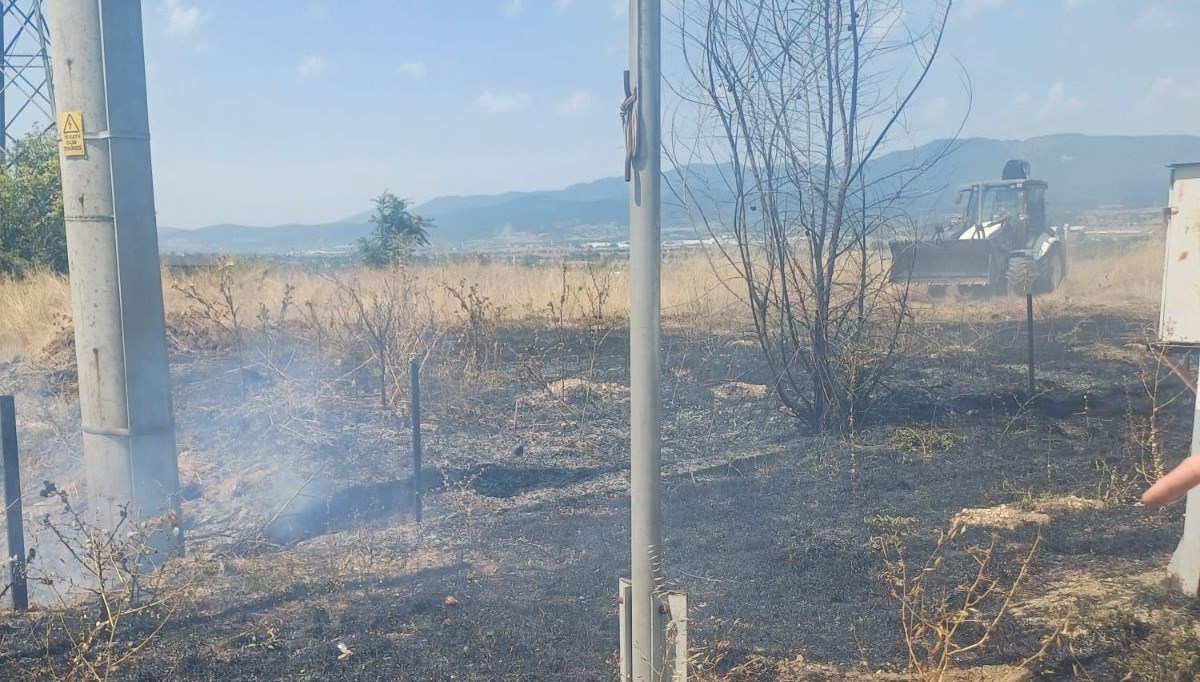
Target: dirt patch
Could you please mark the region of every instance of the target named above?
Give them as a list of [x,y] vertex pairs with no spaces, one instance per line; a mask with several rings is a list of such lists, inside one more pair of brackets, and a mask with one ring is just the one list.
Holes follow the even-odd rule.
[[[570,467],[550,468],[526,467],[488,463],[466,468],[441,468],[437,470],[431,489],[436,491],[469,489],[485,497],[498,498],[510,498],[532,491],[548,488],[561,488],[592,480],[616,470],[611,468],[593,467]],[[427,480],[433,477],[426,473]]]
[[1012,530],[1026,524],[1044,525],[1050,522],[1050,517],[1045,513],[1026,510],[1006,505],[1000,505],[996,507],[965,509],[961,511],[953,517],[954,522],[970,527],[980,527]]
[[1096,510],[1104,508],[1105,504],[1102,500],[1083,498],[1070,494],[1071,495],[1049,496],[1040,498],[1033,501],[1030,505],[1035,512],[1051,514],[1058,512],[1067,512],[1087,510]]
[[551,395],[557,399],[569,402],[587,402],[595,400],[620,400],[628,397],[628,387],[613,383],[592,380],[584,377],[570,377],[549,382],[548,389]]
[[734,400],[757,399],[765,398],[768,394],[768,388],[764,385],[735,381],[725,383],[713,389],[713,396],[719,400],[725,401]]

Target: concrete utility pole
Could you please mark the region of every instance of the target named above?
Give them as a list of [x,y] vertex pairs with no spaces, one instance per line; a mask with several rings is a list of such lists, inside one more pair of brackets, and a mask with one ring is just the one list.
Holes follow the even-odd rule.
[[660,396],[661,238],[661,5],[660,0],[630,0],[631,45],[630,94],[625,111],[630,197],[630,262],[631,502],[631,653],[633,682],[661,682],[665,666],[664,620],[660,598],[662,529],[661,486],[661,400]]
[[53,88],[61,142],[60,151],[87,485],[96,522],[103,528],[114,528],[126,508],[135,523],[166,519],[151,536],[152,548],[165,552],[180,548],[177,462],[152,179],[140,0],[47,0],[53,65]]

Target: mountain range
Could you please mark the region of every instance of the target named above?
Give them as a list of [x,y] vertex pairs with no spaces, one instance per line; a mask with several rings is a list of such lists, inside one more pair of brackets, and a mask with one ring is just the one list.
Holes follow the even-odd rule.
[[[1145,208],[1163,205],[1167,197],[1168,164],[1200,160],[1200,137],[1181,135],[1131,136],[1092,136],[1062,133],[1019,141],[972,138],[950,142],[951,152],[908,189],[914,197],[906,208],[914,214],[949,210],[955,188],[974,181],[997,179],[1005,160],[1022,157],[1032,163],[1032,176],[1049,182],[1048,207],[1053,221],[1069,220],[1090,209],[1106,206]],[[434,223],[430,235],[436,246],[467,245],[521,233],[545,242],[565,241],[583,230],[593,237],[599,233],[617,239],[627,228],[627,186],[622,177],[610,177],[553,190],[434,198],[411,209]],[[267,227],[225,224],[187,230],[165,227],[160,229],[160,247],[163,252],[246,253],[278,254],[342,249],[370,233],[369,210],[339,221],[308,225],[292,224]],[[914,149],[895,151],[880,156],[868,166],[868,174],[883,176],[937,153],[949,143],[939,140]],[[663,227],[687,227],[688,216],[664,191]],[[716,177],[719,167],[690,168],[690,173],[710,178]]]

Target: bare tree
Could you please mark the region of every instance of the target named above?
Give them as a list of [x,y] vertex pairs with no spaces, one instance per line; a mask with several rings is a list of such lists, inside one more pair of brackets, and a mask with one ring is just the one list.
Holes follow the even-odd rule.
[[949,143],[900,167],[876,168],[871,162],[905,129],[906,113],[937,57],[952,0],[940,0],[919,31],[900,0],[679,0],[678,28],[688,77],[677,91],[689,110],[675,115],[669,154],[677,172],[671,186],[698,224],[704,224],[742,281],[757,338],[773,376],[774,390],[785,405],[815,428],[834,431],[853,427],[896,360],[907,315],[907,287],[889,284],[885,251],[878,248],[884,231],[898,229],[905,220],[902,200],[914,193],[914,182],[951,148]]

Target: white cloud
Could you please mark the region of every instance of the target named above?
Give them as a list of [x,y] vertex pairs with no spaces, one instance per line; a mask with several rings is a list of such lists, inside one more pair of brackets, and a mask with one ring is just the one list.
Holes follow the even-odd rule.
[[1192,107],[1200,97],[1200,81],[1182,82],[1171,74],[1155,78],[1148,89],[1142,103],[1143,107],[1162,107],[1169,104],[1186,104]]
[[530,98],[527,92],[494,92],[490,90],[485,90],[478,96],[477,101],[484,111],[491,114],[505,113],[519,109],[525,106]]
[[903,27],[907,16],[900,5],[892,5],[881,12],[868,16],[865,36],[869,42],[880,42],[884,40],[894,31]]
[[297,72],[300,77],[304,79],[314,79],[324,74],[329,70],[329,66],[323,57],[317,56],[309,56],[300,63],[297,68]]
[[562,10],[566,9],[572,4],[573,0],[554,0],[554,5],[557,9]]
[[960,17],[968,19],[984,11],[1003,6],[1008,4],[1009,0],[962,0],[956,4]]
[[397,74],[417,79],[425,78],[427,71],[426,65],[423,61],[417,60],[409,60],[401,63],[397,68]]
[[[1132,104],[1128,112],[1129,119],[1143,126],[1146,121],[1161,121],[1165,118],[1175,117],[1184,121],[1200,102],[1200,79],[1179,78],[1170,74],[1154,77],[1149,81],[1142,97]],[[1181,121],[1175,127],[1188,124]]]
[[1051,87],[1044,102],[1037,112],[1037,118],[1050,118],[1070,114],[1078,110],[1082,104],[1079,99],[1068,94],[1064,83],[1058,82]]
[[203,18],[203,14],[198,7],[185,5],[178,0],[165,0],[163,10],[167,18],[165,32],[169,35],[177,37],[184,37],[188,35],[196,28]]
[[520,13],[524,7],[524,0],[506,0],[502,8],[503,13],[508,16],[514,16]]
[[562,114],[568,116],[574,116],[585,112],[590,108],[594,97],[590,91],[580,90],[573,93],[558,105],[558,111]]
[[1155,32],[1173,29],[1177,24],[1177,19],[1174,15],[1158,6],[1147,6],[1139,15],[1135,23],[1139,29],[1146,32]]

